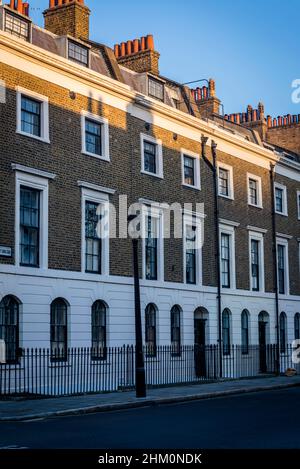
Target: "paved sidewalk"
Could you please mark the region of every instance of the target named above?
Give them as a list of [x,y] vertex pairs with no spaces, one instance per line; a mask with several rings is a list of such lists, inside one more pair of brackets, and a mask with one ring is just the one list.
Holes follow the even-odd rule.
[[246,393],[272,390],[298,386],[300,387],[300,376],[296,376],[292,378],[283,377],[267,377],[234,381],[225,381],[214,383],[155,389],[148,390],[146,399],[136,399],[134,391],[106,394],[31,400],[0,401],[0,421],[18,421],[52,417],[83,414],[157,405],[203,399],[208,399],[231,395]]

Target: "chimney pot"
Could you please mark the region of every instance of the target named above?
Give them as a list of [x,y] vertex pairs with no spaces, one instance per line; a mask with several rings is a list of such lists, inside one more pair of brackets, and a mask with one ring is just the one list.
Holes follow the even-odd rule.
[[133,44],[133,51],[134,53],[138,53],[140,48],[140,43],[139,39],[134,39]]
[[141,40],[141,49],[142,51],[146,50],[146,37],[142,37]]
[[116,58],[118,58],[120,54],[120,47],[117,43],[114,47],[114,51]]
[[[126,42],[122,42],[119,46],[119,50],[115,46],[115,55],[119,63],[128,68],[138,73],[150,72],[156,75],[159,74],[158,66],[159,54],[154,49],[154,41],[152,35],[147,35],[149,36],[144,36],[139,39],[130,40]],[[142,54],[137,55],[140,52],[144,52],[143,56]]]
[[215,81],[213,79],[209,79],[209,96],[211,97],[215,97]]
[[148,35],[146,39],[146,48],[150,50],[154,50],[154,40],[153,35]]
[[132,41],[128,40],[126,44],[126,49],[127,55],[131,55],[132,53]]
[[120,46],[121,52],[120,51],[120,56],[123,57],[126,55],[126,43],[122,42]]
[[272,127],[272,119],[270,115],[268,115],[267,118],[267,124],[268,128]]

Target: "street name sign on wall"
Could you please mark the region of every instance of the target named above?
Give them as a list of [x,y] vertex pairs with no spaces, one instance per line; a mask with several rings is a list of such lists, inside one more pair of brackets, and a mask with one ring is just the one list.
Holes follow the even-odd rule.
[[0,256],[5,257],[11,257],[12,255],[12,249],[9,247],[4,246],[0,246]]

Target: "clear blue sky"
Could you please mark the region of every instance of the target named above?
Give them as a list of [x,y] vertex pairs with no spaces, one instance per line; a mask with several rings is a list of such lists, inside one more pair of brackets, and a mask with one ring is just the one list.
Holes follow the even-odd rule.
[[[154,36],[156,49],[161,53],[160,66],[161,73],[180,82],[212,77],[216,80],[217,94],[225,106],[225,113],[244,111],[248,103],[254,106],[261,100],[265,104],[266,112],[275,116],[288,113],[295,114],[300,113],[300,104],[293,104],[291,98],[291,84],[294,79],[300,78],[299,53],[299,34],[300,0],[186,0],[182,1],[160,0],[143,1],[139,0],[110,0],[85,0],[92,12],[91,19],[91,38],[111,46],[117,43],[152,33]],[[48,0],[30,0],[31,15],[35,23],[43,25],[42,12],[48,5]]]

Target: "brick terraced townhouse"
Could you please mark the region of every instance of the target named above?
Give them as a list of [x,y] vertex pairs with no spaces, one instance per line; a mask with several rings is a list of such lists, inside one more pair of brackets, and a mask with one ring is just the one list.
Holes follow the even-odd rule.
[[[250,105],[244,113],[223,116],[213,80],[193,89],[160,75],[158,54],[151,35],[121,43],[113,48],[92,41],[89,36],[89,9],[82,0],[51,0],[44,14],[45,25],[42,29],[31,22],[28,3],[13,0],[0,6],[0,324],[0,338],[6,342],[6,360],[13,365],[22,360],[20,349],[33,348],[60,349],[68,361],[68,347],[116,347],[134,343],[135,329],[131,238],[124,236],[102,238],[96,228],[102,211],[114,206],[120,217],[132,203],[143,202],[143,218],[147,235],[139,244],[143,339],[147,346],[207,346],[221,343],[224,360],[231,354],[231,344],[241,345],[245,357],[253,345],[280,344],[280,353],[300,335],[300,116],[289,116],[273,119],[265,114],[261,102],[255,110]],[[164,205],[189,204],[192,208],[181,212],[183,238],[163,238]],[[257,371],[267,371],[266,358],[260,353]],[[206,374],[203,356],[194,371],[199,376]],[[202,248],[195,248],[195,239],[203,236]],[[146,210],[149,203],[156,208],[151,213]],[[120,196],[127,196],[127,207],[121,200]],[[197,211],[198,204],[204,204],[204,211]]]

